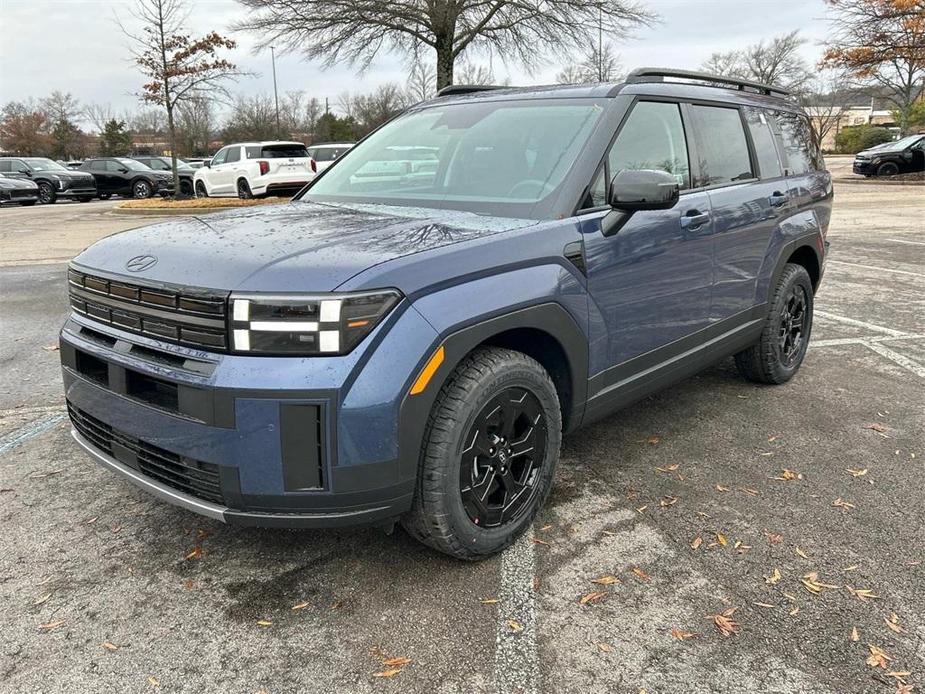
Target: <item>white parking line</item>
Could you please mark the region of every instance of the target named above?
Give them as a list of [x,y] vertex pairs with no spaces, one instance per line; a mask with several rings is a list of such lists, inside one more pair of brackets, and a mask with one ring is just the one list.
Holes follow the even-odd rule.
[[0,440],[0,455],[7,453],[26,441],[47,431],[64,419],[64,414],[57,414],[44,417],[12,432]]
[[913,335],[893,336],[871,336],[859,337],[837,338],[818,340],[811,340],[811,347],[825,347],[846,345],[865,344],[871,342],[877,343],[886,342],[912,340],[925,340],[925,334],[911,334]]
[[913,241],[889,238],[885,240],[902,244],[916,245],[920,245],[925,246],[925,242]]
[[877,353],[887,358],[910,371],[925,380],[925,367],[917,362],[887,347],[881,343],[871,342],[864,342],[865,346]]
[[539,690],[539,669],[536,640],[535,592],[534,588],[535,570],[533,531],[531,525],[501,557],[501,570],[494,670],[495,689],[498,694],[536,694]]
[[827,260],[827,264],[836,264],[882,272],[907,275],[920,278],[925,280],[925,274],[903,270],[899,270],[877,266],[872,266],[868,265],[835,260]]
[[879,332],[897,337],[906,337],[908,333],[885,327],[872,324],[868,322],[850,318],[831,313],[826,311],[814,310],[814,315],[822,318],[856,326],[865,327],[875,332]]

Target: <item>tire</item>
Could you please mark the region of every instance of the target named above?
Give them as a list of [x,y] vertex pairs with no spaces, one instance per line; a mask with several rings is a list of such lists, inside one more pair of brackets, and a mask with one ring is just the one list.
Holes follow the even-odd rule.
[[132,183],[131,192],[133,198],[138,199],[146,199],[152,197],[153,189],[150,183],[144,179],[137,179]]
[[[549,493],[561,441],[561,414],[556,390],[548,374],[540,364],[523,353],[495,347],[478,349],[466,357],[448,378],[434,404],[423,439],[418,478],[411,511],[402,518],[402,525],[412,536],[432,548],[459,559],[474,560],[488,557],[508,547],[529,527]],[[503,480],[525,482],[509,503]],[[485,495],[475,492],[480,483],[485,485]],[[517,453],[517,441],[524,449],[523,455]]]
[[22,206],[26,207],[30,207],[35,205],[37,201],[33,200],[32,201],[20,202],[19,205]]
[[57,196],[55,189],[50,182],[42,181],[38,183],[39,193],[39,202],[42,204],[53,204],[56,202]]
[[237,195],[239,199],[251,199],[254,197],[252,193],[249,185],[246,179],[242,178],[237,181]]
[[[760,338],[755,344],[735,355],[735,362],[742,375],[747,379],[758,383],[781,384],[789,381],[798,370],[805,356],[811,334],[813,313],[813,288],[809,274],[803,266],[788,263],[780,276]],[[798,326],[795,314],[802,300],[802,311]]]
[[896,163],[892,162],[886,162],[879,165],[877,169],[876,174],[878,177],[883,176],[891,176],[899,174],[899,167]]
[[187,197],[193,197],[194,193],[192,182],[186,179],[181,179],[180,184],[180,195]]
[[209,195],[205,186],[204,182],[200,180],[195,183],[195,192],[197,198],[208,198]]

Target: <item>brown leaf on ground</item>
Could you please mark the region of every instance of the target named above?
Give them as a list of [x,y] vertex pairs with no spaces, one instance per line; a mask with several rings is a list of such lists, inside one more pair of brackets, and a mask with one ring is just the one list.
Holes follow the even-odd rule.
[[793,470],[787,469],[782,469],[781,475],[772,479],[786,481],[803,480],[803,475]]
[[660,507],[668,507],[672,506],[678,502],[680,498],[673,496],[664,496],[660,502]]
[[149,684],[153,687],[159,687],[160,685],[159,681],[154,677],[149,675],[148,680]]
[[680,465],[678,464],[673,464],[668,466],[656,467],[655,469],[660,472],[668,473],[669,472],[673,472],[677,471]]
[[532,542],[535,544],[548,546],[551,544],[550,543],[541,539],[536,538],[532,538]]
[[306,608],[310,606],[310,602],[304,601],[306,602],[301,602],[294,605],[291,608],[292,611],[298,611]]
[[835,501],[834,499],[832,506],[844,509],[846,511],[857,507],[853,504],[844,500],[839,496]]
[[803,549],[798,546],[796,546],[795,551],[795,553],[799,556],[804,559],[809,559],[809,557]]
[[199,560],[202,556],[202,549],[200,545],[196,545],[185,557],[185,560],[190,561]]
[[861,602],[865,602],[872,599],[877,599],[880,597],[873,593],[871,589],[856,589],[850,586],[846,585],[846,589]]
[[728,610],[726,612],[719,614],[712,615],[711,618],[716,628],[726,637],[733,635],[739,632],[741,627],[738,623],[731,619],[731,614],[727,614]]
[[756,489],[752,488],[740,487],[739,490],[749,495],[754,496],[758,496],[760,492]]
[[656,436],[651,436],[645,441],[650,445],[657,445],[660,441],[660,437]]
[[108,641],[101,643],[101,647],[112,652],[119,650],[119,646],[116,645]]
[[771,575],[765,578],[765,582],[770,585],[776,585],[781,579],[782,575],[779,569],[775,568],[771,574]]
[[42,349],[46,351],[58,351],[60,346],[56,343],[54,344],[47,345],[42,347]]
[[40,630],[44,631],[52,631],[65,624],[65,620],[58,620],[38,625]]
[[776,533],[766,530],[765,529],[765,533],[768,538],[769,544],[773,545],[782,543],[784,538],[782,534]]
[[262,620],[257,620],[256,624],[262,627],[267,627],[272,626],[273,622],[269,620],[260,619]]
[[612,575],[606,575],[595,579],[590,580],[592,583],[600,585],[610,585],[614,584],[621,583],[620,579]]
[[879,433],[883,433],[889,430],[889,427],[880,423],[875,423],[864,426],[863,429],[867,429],[875,431]]
[[899,683],[898,682],[897,687],[895,694],[913,694],[915,688],[914,685]]
[[412,662],[412,659],[405,657],[394,657],[383,660],[383,665],[391,667],[402,667]]
[[728,541],[725,535],[721,533],[716,533],[716,539],[719,544],[724,547],[728,546]]
[[612,652],[613,648],[609,644],[605,643],[597,643],[597,647],[601,653],[608,653]]
[[870,654],[866,660],[866,663],[871,667],[878,667],[886,669],[888,664],[892,659],[887,653],[880,648],[872,644],[868,644]]
[[497,598],[486,598],[480,600],[481,603],[486,605],[497,604],[501,601]]
[[519,633],[519,632],[523,631],[523,626],[518,622],[514,620],[508,620],[507,624],[511,631],[515,633]]
[[884,618],[884,621],[887,627],[892,631],[896,633],[903,633],[904,629],[899,625],[898,621],[898,617],[894,611],[889,618]]
[[44,603],[49,600],[53,593],[48,593],[32,602],[32,606],[38,606]]
[[600,601],[607,596],[607,593],[602,591],[594,591],[583,596],[578,602],[583,605],[591,603],[595,603]]
[[675,638],[682,641],[699,635],[699,633],[689,632],[675,628],[671,630],[671,635]]
[[645,571],[637,567],[633,567],[631,570],[633,574],[637,576],[640,579],[644,581],[649,581],[650,577]]
[[760,607],[765,608],[772,609],[770,608],[775,608],[776,606],[772,604],[761,602],[754,602],[753,604]]
[[853,642],[855,642],[859,641],[859,633],[856,627],[853,627],[851,632],[849,636],[849,640]]
[[690,545],[693,550],[695,550],[699,549],[703,542],[703,540],[701,536],[697,536],[691,543]]
[[800,580],[804,587],[810,592],[817,595],[826,589],[837,589],[839,586],[823,583],[819,581],[819,577],[817,572],[810,572],[802,577]]
[[854,477],[860,477],[866,475],[869,469],[865,468],[863,469],[846,469],[847,473]]
[[794,607],[789,613],[790,616],[796,616],[800,611],[800,607]]
[[401,673],[403,668],[390,668],[380,672],[373,673],[373,677],[382,678],[391,678]]
[[731,491],[729,487],[718,484],[715,484],[715,489],[720,492],[726,492]]

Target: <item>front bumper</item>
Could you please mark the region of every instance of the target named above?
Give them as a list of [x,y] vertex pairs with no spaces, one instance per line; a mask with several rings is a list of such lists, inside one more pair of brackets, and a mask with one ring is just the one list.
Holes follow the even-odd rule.
[[0,204],[20,204],[26,202],[36,202],[39,198],[38,189],[15,188],[13,189],[0,189]]
[[[400,410],[411,381],[436,334],[413,308],[386,320],[352,354],[336,357],[256,357],[214,353],[165,343],[96,323],[84,316],[73,315],[61,331],[60,346],[66,397],[76,439],[100,464],[163,500],[218,520],[239,525],[278,527],[333,527],[380,522],[399,516],[410,508],[417,472],[418,450],[399,452]],[[380,344],[395,341],[395,348]]]
[[877,166],[872,161],[866,160],[859,160],[855,159],[853,163],[853,173],[864,175],[872,175],[876,173]]

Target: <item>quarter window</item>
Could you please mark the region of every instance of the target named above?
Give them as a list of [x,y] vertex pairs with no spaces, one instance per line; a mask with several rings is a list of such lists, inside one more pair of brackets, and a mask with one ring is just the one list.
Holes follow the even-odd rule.
[[659,102],[641,102],[636,105],[624,124],[612,148],[608,158],[611,178],[622,170],[654,169],[664,171],[674,175],[681,189],[690,188],[690,170],[685,135],[678,104]]
[[225,159],[225,163],[229,163],[236,162],[240,160],[240,147],[236,146],[228,149],[226,158]]
[[694,105],[691,110],[698,136],[698,161],[700,172],[696,187],[715,186],[754,178],[745,134],[738,109],[708,106]]
[[783,172],[769,117],[763,110],[749,107],[745,109],[746,119],[754,146],[761,178],[765,179],[783,176]]
[[778,113],[778,119],[786,152],[788,175],[800,175],[824,168],[819,151],[816,145],[807,119],[795,113]]

